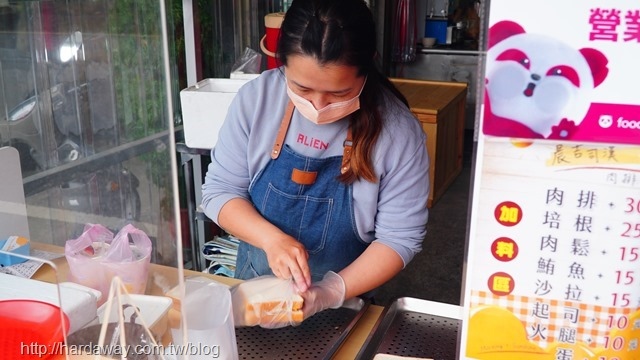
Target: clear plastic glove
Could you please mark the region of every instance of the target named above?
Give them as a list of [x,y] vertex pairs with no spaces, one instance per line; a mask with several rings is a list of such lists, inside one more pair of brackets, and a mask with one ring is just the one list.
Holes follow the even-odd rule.
[[330,271],[324,275],[322,280],[312,284],[310,288],[305,292],[301,294],[304,299],[304,305],[302,310],[304,315],[305,320],[316,313],[324,310],[330,308],[336,309],[342,306],[345,299],[346,286],[341,276],[334,272]]

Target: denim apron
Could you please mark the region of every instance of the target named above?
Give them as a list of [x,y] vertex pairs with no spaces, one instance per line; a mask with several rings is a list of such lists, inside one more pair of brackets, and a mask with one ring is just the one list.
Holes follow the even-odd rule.
[[[353,207],[352,186],[341,183],[337,178],[341,172],[348,170],[351,149],[350,130],[345,143],[345,151],[343,155],[320,159],[300,155],[284,144],[284,140],[294,107],[289,101],[271,156],[272,158],[249,187],[250,198],[258,212],[268,221],[303,244],[309,255],[308,263],[311,271],[312,281],[319,281],[327,271],[340,271],[356,259],[364,251],[368,244],[362,241],[357,232]],[[273,275],[264,251],[245,242],[240,242],[237,258],[235,278],[248,279],[263,275]]]

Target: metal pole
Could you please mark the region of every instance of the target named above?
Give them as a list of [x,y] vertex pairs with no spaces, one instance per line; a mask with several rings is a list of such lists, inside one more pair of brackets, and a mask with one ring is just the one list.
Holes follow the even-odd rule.
[[192,0],[183,0],[183,19],[185,43],[185,59],[186,63],[187,85],[190,86],[197,84],[197,67],[195,45],[195,34],[194,19],[193,4]]

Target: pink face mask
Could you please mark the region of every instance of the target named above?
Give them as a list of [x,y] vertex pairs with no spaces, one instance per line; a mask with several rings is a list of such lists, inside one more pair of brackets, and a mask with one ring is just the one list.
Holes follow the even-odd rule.
[[360,108],[359,97],[366,83],[366,77],[363,85],[358,94],[354,98],[340,102],[332,103],[318,110],[314,106],[310,101],[294,93],[287,84],[287,93],[296,108],[304,117],[317,124],[326,124],[334,122],[347,116],[354,112]]

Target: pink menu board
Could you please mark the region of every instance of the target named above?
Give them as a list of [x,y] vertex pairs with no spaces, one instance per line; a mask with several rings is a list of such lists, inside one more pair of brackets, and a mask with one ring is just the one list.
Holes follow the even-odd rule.
[[640,144],[640,92],[637,88],[640,83],[640,2],[624,0],[594,1],[543,0],[530,2],[506,0],[492,0],[490,6],[484,94],[485,100],[483,130],[485,135],[541,139]]
[[477,147],[468,245],[466,259],[460,359],[503,360],[640,360],[640,92],[633,89],[640,80],[640,1],[547,1],[525,2],[509,0],[492,0],[488,16],[488,46],[485,66],[484,101]]

